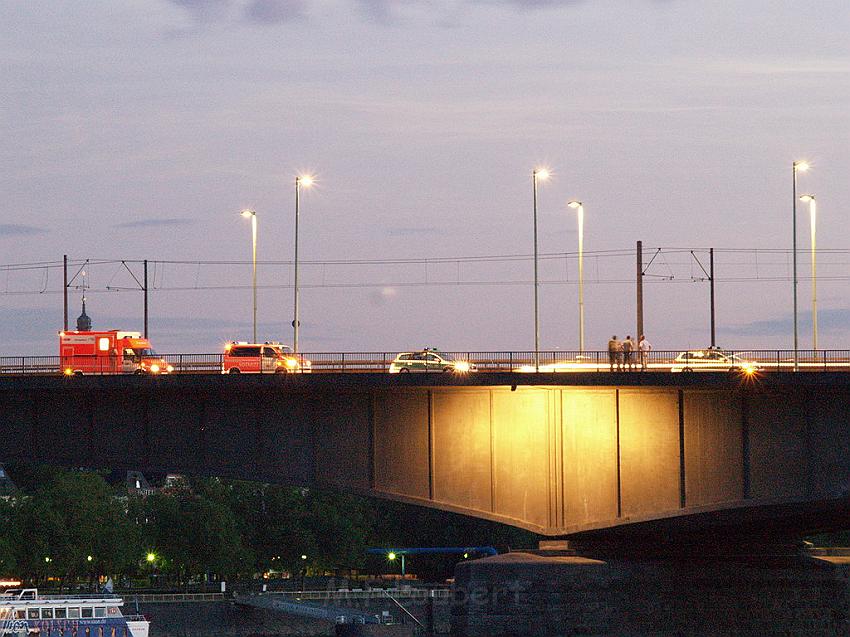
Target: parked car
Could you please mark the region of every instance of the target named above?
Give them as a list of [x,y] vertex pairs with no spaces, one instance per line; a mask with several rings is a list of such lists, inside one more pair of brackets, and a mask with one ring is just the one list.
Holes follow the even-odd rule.
[[477,371],[477,367],[468,361],[456,360],[449,355],[432,348],[427,348],[420,351],[399,353],[389,367],[389,373],[431,372],[464,373]]
[[671,372],[712,371],[739,371],[747,373],[753,373],[759,369],[757,364],[744,358],[737,354],[728,353],[718,349],[709,348],[704,350],[691,350],[680,353],[676,358],[671,368]]
[[306,373],[311,371],[311,362],[299,354],[295,354],[292,349],[288,346],[272,342],[263,343],[231,342],[226,345],[222,362],[222,373],[236,374],[241,373]]

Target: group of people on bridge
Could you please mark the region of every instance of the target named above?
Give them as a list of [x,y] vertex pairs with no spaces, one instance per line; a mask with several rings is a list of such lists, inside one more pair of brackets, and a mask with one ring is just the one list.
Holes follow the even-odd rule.
[[652,348],[651,343],[646,339],[645,335],[641,335],[636,343],[629,334],[624,340],[618,340],[617,336],[613,335],[608,344],[609,361],[610,371],[615,371],[615,366],[617,371],[635,371],[639,361],[640,371],[645,371],[647,368],[647,363],[648,355]]

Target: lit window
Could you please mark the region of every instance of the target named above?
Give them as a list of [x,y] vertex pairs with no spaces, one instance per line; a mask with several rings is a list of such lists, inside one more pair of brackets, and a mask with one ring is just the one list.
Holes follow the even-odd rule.
[[56,608],[55,611],[55,618],[59,619],[63,619],[67,617],[67,609],[65,608]]
[[27,609],[27,618],[30,619],[39,619],[39,609],[37,608],[29,608],[31,609]]
[[80,618],[80,608],[78,607],[72,607],[68,608],[68,618],[77,619],[75,618]]
[[41,618],[44,619],[52,619],[53,617],[53,609],[51,608],[42,608],[41,611]]
[[98,339],[98,351],[108,351],[109,349],[110,341],[108,337],[102,337]]
[[105,617],[106,615],[106,608],[104,607],[96,607],[95,610],[95,617]]

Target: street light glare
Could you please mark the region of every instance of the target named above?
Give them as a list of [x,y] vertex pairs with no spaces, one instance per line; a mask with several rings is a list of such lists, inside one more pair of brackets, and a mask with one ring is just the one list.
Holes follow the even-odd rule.
[[810,194],[805,194],[801,196],[800,195],[799,199],[804,202],[816,201],[815,200],[815,196]]
[[252,210],[246,209],[240,212],[241,217],[249,218],[256,215],[256,212]]
[[571,208],[576,209],[582,206],[582,201],[573,200],[567,203],[567,205]]
[[546,180],[550,177],[550,173],[549,169],[541,167],[534,170],[534,175],[540,180]]
[[807,171],[810,167],[810,164],[804,160],[799,161],[795,161],[794,166],[796,170],[803,172]]
[[314,182],[314,177],[311,175],[302,175],[297,178],[300,185],[304,187],[310,187]]

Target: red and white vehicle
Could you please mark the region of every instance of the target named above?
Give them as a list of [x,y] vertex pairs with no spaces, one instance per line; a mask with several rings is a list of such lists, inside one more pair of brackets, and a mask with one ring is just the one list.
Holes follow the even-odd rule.
[[173,372],[173,367],[155,353],[147,339],[141,337],[139,332],[111,330],[107,331],[68,331],[59,333],[60,358],[61,370],[66,375],[99,374],[164,374]]
[[291,347],[274,342],[259,343],[231,342],[225,346],[222,364],[222,373],[236,374],[241,373],[309,373],[311,369],[311,362],[300,355],[293,352]]

